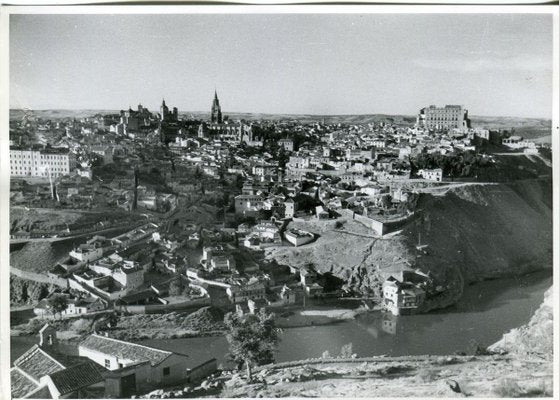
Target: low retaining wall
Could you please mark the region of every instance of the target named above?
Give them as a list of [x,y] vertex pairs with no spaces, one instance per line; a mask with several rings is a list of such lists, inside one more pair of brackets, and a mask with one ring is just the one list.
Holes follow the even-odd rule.
[[374,233],[380,236],[394,231],[400,228],[409,222],[415,215],[414,213],[407,215],[391,220],[383,221],[355,213],[354,211],[347,209],[341,209],[340,214],[345,217],[353,219],[371,229],[372,229]]
[[181,310],[190,308],[208,306],[212,304],[209,298],[202,298],[200,299],[191,300],[183,302],[171,304],[151,305],[132,305],[128,306],[120,305],[115,305],[114,308],[117,311],[129,313],[134,314],[139,314],[160,313]]
[[[441,360],[448,363],[455,362],[464,362],[479,358],[479,356],[464,356],[452,355],[448,356],[420,355],[418,356],[408,356],[386,357],[381,356],[346,358],[315,358],[264,365],[255,368],[254,371],[279,369],[318,364],[360,363],[368,362],[375,363],[398,362],[441,362]],[[490,355],[489,357],[495,360],[507,358],[506,356],[494,355]]]
[[42,274],[23,270],[10,266],[10,273],[20,278],[37,282],[56,285],[65,289],[69,286],[67,279],[58,277],[49,276],[45,274]]
[[188,373],[188,381],[191,383],[201,381],[210,375],[217,371],[217,359],[213,358],[198,366],[192,369]]

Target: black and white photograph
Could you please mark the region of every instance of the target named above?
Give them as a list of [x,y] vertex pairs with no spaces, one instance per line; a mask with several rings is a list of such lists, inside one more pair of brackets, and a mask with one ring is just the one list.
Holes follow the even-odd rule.
[[389,6],[135,6],[2,7],[3,73],[8,90],[3,92],[0,168],[1,320],[1,398],[24,399],[304,398],[469,397],[484,398],[553,397],[553,214],[552,139],[559,131],[557,60],[557,10],[551,7]]

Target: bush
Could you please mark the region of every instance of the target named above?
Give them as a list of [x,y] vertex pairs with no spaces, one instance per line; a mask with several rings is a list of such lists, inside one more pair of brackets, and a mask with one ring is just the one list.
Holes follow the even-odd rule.
[[478,356],[491,355],[491,353],[487,348],[476,341],[476,340],[472,339],[470,342],[470,353],[473,355]]
[[71,324],[71,329],[81,334],[84,333],[90,333],[91,331],[91,320],[84,319],[80,319],[82,318],[74,320]]
[[336,229],[340,229],[344,227],[344,223],[341,221],[336,221],[335,226]]
[[46,322],[43,320],[39,318],[34,318],[30,320],[29,320],[26,331],[33,335],[38,333],[40,329],[44,326]]
[[515,380],[508,378],[503,378],[494,386],[493,391],[497,396],[502,397],[510,398],[515,397],[520,397],[524,394],[523,392]]
[[438,378],[438,372],[437,370],[429,369],[422,369],[417,375],[417,377],[420,382],[427,383],[432,382]]
[[353,355],[352,347],[352,343],[350,342],[349,344],[343,345],[340,351],[340,357],[343,358],[351,358]]

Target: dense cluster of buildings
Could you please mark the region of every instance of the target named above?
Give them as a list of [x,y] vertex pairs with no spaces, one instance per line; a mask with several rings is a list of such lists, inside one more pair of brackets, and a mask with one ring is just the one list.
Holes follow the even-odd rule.
[[[182,118],[163,101],[157,114],[142,106],[115,114],[57,121],[28,121],[11,127],[19,133],[27,132],[30,140],[10,144],[11,177],[18,178],[50,178],[49,186],[13,179],[10,197],[13,206],[88,209],[116,212],[110,219],[74,225],[53,223],[51,232],[19,227],[11,232],[13,238],[28,239],[35,237],[93,233],[119,226],[128,230],[116,235],[100,234],[76,243],[66,259],[49,269],[47,275],[61,290],[51,296],[65,296],[67,307],[58,314],[65,318],[116,310],[129,313],[164,312],[182,307],[195,308],[210,305],[244,314],[264,309],[289,309],[325,295],[326,279],[311,266],[281,266],[257,256],[266,248],[311,246],[321,235],[289,224],[303,221],[335,227],[337,218],[353,219],[367,227],[372,237],[380,237],[403,226],[415,216],[409,204],[418,189],[448,183],[449,176],[441,165],[416,167],[417,159],[437,154],[438,159],[476,150],[489,140],[516,149],[538,150],[534,144],[516,136],[506,137],[470,125],[467,110],[461,106],[427,107],[420,110],[415,126],[384,121],[359,124],[287,121],[232,121],[223,115],[216,91],[208,120]],[[190,365],[186,356],[92,334],[80,346],[77,362],[60,361],[50,351],[57,338],[48,325],[41,333],[41,345],[33,347],[15,362],[12,370],[13,394],[22,397],[39,393],[53,398],[103,393],[109,396],[125,396],[207,375],[215,370],[215,359],[201,366]],[[403,274],[386,277],[379,294],[382,307],[396,315],[417,312],[426,298],[425,278]],[[53,313],[49,296],[36,305],[34,312],[47,320]],[[82,367],[90,376],[77,379],[75,385],[62,387],[63,375],[78,376]],[[29,359],[51,366],[31,373]]]

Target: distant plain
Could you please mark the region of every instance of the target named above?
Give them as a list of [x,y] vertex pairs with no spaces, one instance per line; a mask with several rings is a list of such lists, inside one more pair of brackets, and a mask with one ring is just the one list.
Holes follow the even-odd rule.
[[[231,112],[233,113],[224,113],[232,120],[242,119],[246,120],[293,121],[304,123],[323,122],[329,124],[352,124],[356,125],[377,122],[385,122],[412,127],[417,117],[410,115],[369,114],[357,115],[322,115],[300,114],[279,114],[245,113]],[[501,117],[489,116],[470,116],[472,126],[493,130],[502,129],[509,130],[514,127],[515,134],[529,139],[543,137],[551,135],[551,120],[540,118],[526,118],[505,116]],[[75,110],[34,110],[12,109],[10,113],[10,120],[21,119],[26,115],[47,120],[52,119],[77,118],[91,117],[97,114],[118,114],[120,110],[95,110],[91,109]],[[183,117],[198,119],[209,119],[209,112],[186,111],[178,113]]]

